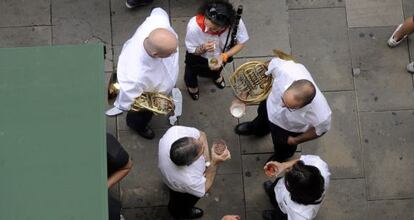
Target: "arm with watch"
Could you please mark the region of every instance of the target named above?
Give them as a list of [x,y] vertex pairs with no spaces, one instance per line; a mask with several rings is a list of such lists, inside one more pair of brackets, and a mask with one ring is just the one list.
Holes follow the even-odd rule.
[[211,162],[210,162],[206,160],[206,167],[207,167],[204,175],[205,175],[206,180],[205,187],[205,191],[208,192],[213,184],[216,174],[219,164],[229,159],[230,159],[230,153],[228,149],[225,150],[221,155],[217,155],[214,150],[214,145],[213,145],[210,152],[211,152]]

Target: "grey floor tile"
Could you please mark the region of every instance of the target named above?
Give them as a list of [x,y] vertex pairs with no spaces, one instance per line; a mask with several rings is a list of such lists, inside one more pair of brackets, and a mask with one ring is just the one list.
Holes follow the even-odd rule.
[[241,3],[244,7],[242,18],[246,26],[250,39],[246,44],[246,46],[240,53],[235,56],[242,57],[261,56],[272,55],[272,49],[278,48],[290,54],[288,15],[286,1],[261,0],[259,5],[257,1],[241,0],[233,0],[233,4],[236,8]]
[[287,0],[287,2],[289,9],[295,9],[314,8],[333,7],[345,7],[345,1],[343,0]]
[[111,29],[109,7],[109,1],[90,0],[88,1],[77,0],[73,1],[63,0],[57,0],[52,2],[53,44],[72,44],[92,42],[100,42],[106,44],[111,48]]
[[199,7],[200,7],[202,2],[197,0],[170,0],[170,6],[171,16],[172,18],[185,17],[191,17],[197,14],[197,11]]
[[292,54],[296,57],[298,62],[302,63],[307,68],[314,78],[320,89],[324,91],[329,90],[353,90],[353,83],[349,50],[345,8],[325,8],[320,9],[292,10],[289,14],[290,18]]
[[154,206],[162,206],[168,204],[168,188],[163,184],[158,166],[158,144],[159,140],[166,130],[155,130],[157,136],[152,140],[148,140],[140,137],[135,133],[128,131],[119,131],[119,138],[120,142],[129,154],[134,163],[134,167],[130,172],[120,183],[120,187],[122,207],[127,208],[145,207]]
[[124,0],[111,0],[111,5],[113,42],[113,46],[118,46],[124,44],[135,32],[139,26],[150,14],[150,9],[154,7],[160,7],[164,9],[168,14],[169,8],[168,1],[162,0],[155,0],[152,4],[145,6],[136,8],[131,10],[131,9],[126,8]]
[[316,220],[329,220],[333,219],[337,220],[360,219],[366,219],[367,206],[367,202],[365,198],[365,183],[364,179],[344,179],[340,180],[331,180],[329,188],[327,193],[325,199],[322,204],[317,215]]
[[333,178],[355,178],[363,176],[362,155],[362,151],[359,134],[359,127],[357,119],[355,96],[354,92],[324,92],[332,111],[332,120],[331,129],[326,134],[319,138],[303,144],[302,153],[318,155],[328,163]]
[[405,220],[414,219],[414,212],[412,211],[414,207],[414,199],[409,199],[407,200],[390,200],[368,201],[368,219],[382,220],[395,219]]
[[363,142],[365,175],[367,182],[367,198],[371,200],[380,199],[414,198],[414,188],[406,186],[411,186],[414,179],[414,175],[405,175],[412,173],[413,162],[411,159],[414,154],[414,149],[412,148],[414,141],[414,134],[412,128],[414,121],[414,110],[407,111],[361,113],[360,116],[362,133],[361,134]]
[[213,141],[220,138],[225,140],[232,155],[232,159],[222,164],[218,172],[221,173],[241,173],[241,166],[240,149],[238,141],[238,136],[233,132],[233,128],[236,124],[237,120],[233,118],[227,110],[229,106],[232,95],[230,89],[226,88],[222,90],[216,88],[215,85],[200,86],[200,99],[197,101],[193,101],[185,91],[183,91],[183,114],[179,120],[179,125],[194,127],[205,132],[208,138],[210,146],[213,142]]
[[156,207],[137,208],[127,209],[123,209],[121,212],[125,218],[127,220],[156,220],[154,219],[161,220],[173,220],[168,211],[168,210],[167,206],[160,206]]
[[404,42],[398,47],[392,49],[388,48],[386,41],[395,28],[387,27],[385,28],[356,28],[350,30],[350,35],[351,49],[353,68],[360,68],[360,74],[354,77],[356,86],[359,111],[387,110],[410,109],[414,109],[414,93],[412,79],[412,75],[406,72],[405,67],[408,62],[408,56],[406,43]]
[[41,25],[51,25],[50,20],[50,6],[51,0],[24,1],[26,0],[7,0],[1,2],[0,13],[0,27],[24,26]]
[[196,206],[202,208],[204,211],[204,215],[202,219],[210,220],[214,220],[221,219],[222,216],[229,214],[239,214],[245,220],[244,213],[245,212],[244,207],[243,184],[241,174],[228,174],[226,175],[217,175],[215,179],[214,183],[207,196],[200,199]]
[[384,26],[388,26],[397,24],[401,22],[402,18],[402,4],[401,0],[384,0],[380,1],[374,0],[346,0],[347,18],[349,27],[363,27]]
[[275,181],[267,177],[264,173],[263,168],[267,160],[271,154],[258,154],[254,155],[242,155],[243,165],[244,190],[246,205],[246,210],[249,216],[257,216],[257,211],[262,212],[260,211],[273,208],[270,202],[268,197],[263,188],[263,182],[268,180]]
[[0,28],[0,47],[17,47],[38,46],[51,45],[51,26],[39,26],[37,27],[24,27],[4,28]]

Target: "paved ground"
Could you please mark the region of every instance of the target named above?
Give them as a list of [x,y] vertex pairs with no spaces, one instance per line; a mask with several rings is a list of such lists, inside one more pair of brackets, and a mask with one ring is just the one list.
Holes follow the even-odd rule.
[[[414,219],[414,174],[411,169],[414,165],[414,100],[413,77],[404,70],[414,52],[412,37],[396,49],[389,49],[385,42],[398,23],[414,13],[414,0],[234,0],[235,5],[242,3],[246,9],[243,17],[251,38],[246,48],[226,71],[230,72],[244,61],[267,59],[274,47],[291,53],[309,69],[326,96],[333,111],[332,129],[322,138],[302,145],[298,153],[319,155],[329,163],[332,174],[331,187],[316,219]],[[108,78],[115,67],[121,46],[133,33],[149,12],[150,6],[134,10],[126,10],[123,0],[0,0],[0,47],[11,47],[102,42],[107,45],[106,74]],[[210,141],[216,138],[224,138],[228,142],[233,156],[231,161],[222,166],[209,196],[201,200],[198,205],[206,210],[204,219],[219,219],[223,214],[238,213],[245,219],[261,219],[261,210],[271,208],[260,185],[266,178],[261,170],[262,165],[272,150],[270,137],[259,139],[240,137],[234,134],[232,129],[239,121],[231,117],[227,110],[232,96],[231,89],[218,90],[208,81],[204,81],[199,102],[194,102],[184,93],[184,111],[179,123],[183,125],[194,126],[207,132]],[[125,124],[124,116],[106,119],[108,131],[117,135],[135,161],[134,170],[112,192],[120,196],[126,219],[170,219],[166,209],[168,192],[161,182],[157,167],[157,141],[168,127],[166,118],[160,117],[154,119],[151,124],[158,134],[154,141],[144,140],[129,130]],[[181,59],[185,50],[183,45],[186,23],[193,14],[200,0],[156,0],[152,6],[160,6],[169,11],[173,25],[180,37]],[[254,118],[255,107],[251,107],[242,121]],[[360,74],[352,75],[352,69],[360,69]],[[177,86],[184,88],[181,76]]]

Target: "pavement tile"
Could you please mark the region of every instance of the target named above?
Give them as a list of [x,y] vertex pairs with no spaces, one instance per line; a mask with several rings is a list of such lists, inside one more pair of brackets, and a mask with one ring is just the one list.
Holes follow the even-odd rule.
[[4,28],[0,28],[0,47],[21,47],[36,46],[51,45],[51,28],[48,26],[39,26],[37,27],[24,27]]
[[323,201],[315,220],[329,220],[336,219],[334,220],[361,219],[366,219],[367,202],[365,198],[365,183],[364,179],[343,179],[341,180],[331,180],[329,188],[324,201]]
[[169,6],[168,1],[162,0],[156,0],[152,3],[146,6],[139,7],[132,9],[126,8],[125,4],[125,0],[111,0],[111,14],[112,22],[113,44],[114,46],[118,46],[124,44],[135,32],[140,25],[144,22],[145,18],[149,16],[151,8],[156,7],[160,7],[169,12]]
[[291,9],[297,9],[316,8],[337,7],[345,7],[345,0],[287,0],[288,8]]
[[350,30],[350,38],[353,69],[360,69],[360,74],[354,77],[359,111],[374,111],[406,109],[414,109],[414,93],[412,79],[412,75],[408,73],[405,69],[408,62],[408,58],[406,42],[404,42],[398,47],[392,49],[388,48],[386,41],[395,28],[389,27],[383,27],[379,28],[356,28]]
[[233,4],[236,8],[241,3],[244,7],[242,17],[247,29],[250,38],[248,42],[246,42],[246,47],[235,57],[244,57],[261,56],[272,55],[272,49],[280,49],[290,54],[289,33],[289,27],[288,23],[289,19],[286,1],[262,0],[259,5],[257,1],[241,0],[233,0]]
[[123,209],[121,212],[125,218],[127,220],[174,220],[170,215],[168,211],[168,207],[166,206],[161,206],[157,207],[149,207],[143,208]]
[[200,1],[198,0],[170,0],[170,6],[171,16],[172,18],[185,17],[191,17],[195,15],[198,9],[201,5]]
[[350,58],[348,42],[348,33],[346,21],[346,13],[344,8],[325,8],[319,9],[293,10],[289,12],[290,19],[292,55],[307,68],[314,78],[320,89],[324,91],[329,90],[351,90],[354,88],[353,83]]
[[332,111],[332,120],[331,129],[323,136],[314,140],[303,144],[302,153],[318,155],[326,161],[332,174],[331,178],[357,178],[363,176],[362,153],[362,148],[360,143],[359,128],[357,118],[355,96],[354,92],[350,91],[346,92],[325,92],[324,94],[327,99]]
[[254,155],[242,155],[243,165],[243,170],[244,190],[246,205],[246,210],[248,214],[248,219],[262,219],[260,218],[253,218],[253,216],[261,216],[261,211],[271,209],[273,208],[263,188],[263,182],[269,180],[274,181],[274,177],[272,180],[264,174],[263,168],[267,160],[272,154],[256,154]]
[[414,198],[414,188],[410,187],[414,181],[414,175],[406,175],[412,173],[412,168],[414,164],[413,160],[411,159],[414,154],[413,144],[414,138],[412,127],[414,123],[414,110],[409,110],[405,111],[381,112],[368,112],[360,113],[361,127],[361,134],[363,142],[365,175],[367,182],[367,195],[369,200],[382,199],[389,199]]
[[168,204],[168,188],[163,184],[158,166],[158,144],[159,140],[166,131],[165,129],[162,130],[155,130],[156,136],[153,140],[148,140],[141,137],[131,131],[119,131],[119,140],[134,162],[134,166],[128,175],[120,183],[120,187],[122,207],[127,208],[131,208],[155,206],[162,206]]
[[413,198],[408,200],[390,200],[368,201],[368,219],[382,220],[395,219],[399,219],[403,220],[414,219],[414,214],[413,210],[414,206],[414,202]]
[[237,120],[230,115],[228,109],[233,96],[229,87],[222,90],[218,89],[213,85],[204,83],[200,87],[200,99],[197,101],[193,101],[185,91],[183,91],[183,113],[179,120],[179,124],[185,126],[194,127],[205,132],[207,136],[210,146],[217,139],[224,139],[232,155],[231,160],[224,162],[226,163],[221,164],[218,173],[222,174],[226,173],[241,173],[241,166],[240,149],[237,135],[233,131],[234,126],[237,124]]
[[50,20],[50,7],[51,1],[49,0],[25,1],[27,0],[6,0],[1,2],[0,13],[0,27],[24,26],[41,25],[51,25]]
[[62,44],[96,43],[101,43],[106,45],[105,71],[112,71],[113,67],[112,58],[110,13],[108,13],[109,3],[108,1],[93,0],[86,1],[82,0],[55,0],[52,5],[53,40],[53,44],[57,45]]
[[365,27],[384,26],[388,26],[395,25],[401,22],[403,17],[402,14],[402,4],[401,0],[383,0],[379,1],[375,0],[346,0],[347,19],[349,27]]
[[242,178],[240,174],[227,174],[225,175],[217,175],[215,179],[214,183],[207,196],[200,199],[196,206],[204,210],[204,216],[201,218],[204,220],[216,220],[221,219],[222,216],[229,214],[236,214],[240,215],[245,220],[244,214],[245,212],[244,207],[243,184]]

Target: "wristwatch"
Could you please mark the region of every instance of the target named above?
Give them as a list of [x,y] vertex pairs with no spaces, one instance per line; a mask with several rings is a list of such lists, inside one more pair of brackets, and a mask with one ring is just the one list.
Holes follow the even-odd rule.
[[206,161],[205,164],[206,168],[208,168],[211,164],[211,162],[210,161]]

